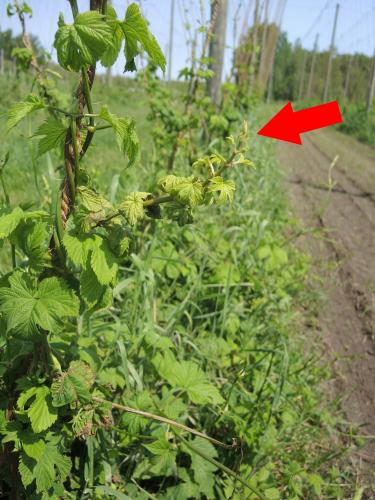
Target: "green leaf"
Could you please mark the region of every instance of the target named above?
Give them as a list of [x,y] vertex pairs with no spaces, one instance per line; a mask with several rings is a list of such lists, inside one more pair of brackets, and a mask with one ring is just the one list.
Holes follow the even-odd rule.
[[52,383],[51,390],[53,397],[52,405],[56,407],[60,407],[78,401],[85,403],[89,402],[91,399],[90,389],[94,381],[95,377],[89,365],[81,361],[75,361],[71,362],[68,370],[60,374]]
[[105,17],[96,11],[88,11],[77,15],[73,25],[66,25],[61,15],[59,22],[59,28],[55,36],[54,47],[56,48],[58,60],[62,67],[70,71],[79,71],[82,66],[95,64],[113,43],[112,30],[105,20]]
[[24,213],[22,209],[17,207],[12,210],[8,208],[4,208],[0,209],[0,239],[3,239],[9,237],[11,233],[15,230],[20,222],[24,218]]
[[139,140],[135,130],[134,120],[124,117],[120,118],[110,112],[106,106],[102,106],[100,113],[100,118],[109,123],[114,130],[116,134],[117,141],[120,149],[128,158],[128,166],[132,166],[138,158],[139,152]]
[[8,131],[18,124],[19,122],[29,114],[37,110],[41,109],[45,107],[43,100],[38,96],[34,94],[29,94],[24,101],[15,103],[8,111],[7,116],[7,129]]
[[163,437],[152,443],[143,446],[154,455],[152,472],[156,474],[161,473],[167,473],[175,464],[177,452],[173,450],[171,444]]
[[13,48],[11,53],[11,57],[16,59],[16,62],[17,68],[21,69],[25,71],[29,69],[33,56],[33,54],[31,50],[24,47],[22,48],[18,47],[14,47],[16,48]]
[[95,240],[93,237],[82,235],[75,235],[73,231],[65,231],[63,239],[63,244],[66,250],[68,256],[72,261],[72,262],[78,266],[85,266],[90,252],[95,246]]
[[38,157],[44,154],[52,149],[57,146],[62,146],[66,133],[66,127],[60,122],[53,117],[49,117],[45,122],[41,124],[33,136],[37,137],[41,137],[41,138],[38,144]]
[[180,182],[179,181],[175,187],[175,191],[179,200],[185,204],[187,204],[193,207],[198,205],[202,203],[204,195],[204,191],[202,183],[193,176],[186,178],[182,178]]
[[16,329],[21,333],[29,335],[36,332],[38,326],[47,331],[53,331],[56,327],[60,325],[62,319],[69,316],[74,317],[78,315],[79,307],[79,300],[63,280],[55,277],[44,279],[39,285],[35,285],[27,274],[16,270],[9,278],[9,287],[0,288],[0,309],[3,313],[7,321],[7,331]]
[[43,439],[38,437],[34,434],[28,433],[27,434],[23,433],[22,436],[22,447],[27,456],[37,460],[41,459],[43,455],[45,447],[45,443]]
[[[110,24],[112,32],[112,42],[101,57],[101,62],[104,67],[109,67],[113,65],[117,59],[124,39],[124,34],[120,23],[115,22]],[[110,4],[107,8],[107,15],[109,19],[113,21],[117,19],[117,15],[115,10]]]
[[13,238],[17,240],[17,246],[20,247],[29,259],[28,266],[38,270],[45,268],[50,257],[48,250],[48,245],[50,238],[50,224],[40,220],[31,223],[28,221],[19,225]]
[[127,220],[130,225],[134,225],[140,220],[144,217],[145,213],[143,202],[149,195],[151,193],[141,192],[132,192],[127,196],[121,204],[119,208],[120,211]]
[[[42,432],[50,427],[57,419],[57,412],[52,405],[52,400],[50,395],[50,391],[48,387],[42,386],[44,387],[33,387],[22,393],[18,399],[17,404],[20,411],[25,411],[30,420],[33,431],[36,433]],[[25,406],[33,396],[35,398],[26,411]]]
[[113,209],[112,205],[105,198],[101,196],[95,191],[85,186],[79,186],[77,189],[77,196],[79,199],[79,203],[89,212],[101,212],[107,209]]
[[184,389],[193,403],[200,404],[210,403],[215,404],[219,404],[224,401],[216,387],[209,383],[203,371],[193,361],[183,361],[179,362],[175,360],[171,354],[165,353],[164,356],[159,355],[154,358],[154,365],[161,376],[167,380],[174,388]]
[[113,282],[116,276],[118,268],[117,260],[115,256],[112,252],[107,241],[103,238],[97,235],[96,234],[95,241],[95,245],[92,250],[90,260],[92,269],[94,272],[100,284],[104,285],[108,285]]
[[89,268],[83,270],[80,277],[80,292],[83,299],[88,307],[92,307],[100,301],[102,297],[105,290],[105,286],[102,286],[93,270],[89,266]]
[[47,443],[42,460],[37,461],[33,469],[33,474],[35,478],[38,493],[48,490],[53,484],[56,479],[57,472],[62,483],[69,473],[71,468],[71,462],[70,458],[62,454],[55,445],[51,443]]
[[33,459],[27,456],[27,455],[23,453],[20,455],[19,466],[19,474],[20,472],[22,482],[25,488],[31,484],[34,480],[33,468],[35,463]]
[[[199,486],[201,492],[205,494],[209,498],[214,498],[214,490],[215,478],[214,473],[217,469],[217,466],[209,462],[186,446],[184,449],[191,457],[191,467],[194,473],[194,480]],[[214,458],[218,457],[217,451],[211,443],[201,438],[196,438],[191,442],[194,447],[209,457]]]
[[209,184],[208,191],[213,193],[214,192],[218,192],[219,194],[218,200],[219,204],[224,204],[227,202],[231,203],[233,200],[233,196],[235,189],[235,183],[231,180],[224,180],[221,176],[216,176],[211,178]]
[[138,42],[147,53],[152,61],[161,68],[163,72],[165,71],[166,61],[158,43],[153,35],[149,31],[147,22],[142,15],[139,6],[134,3],[128,7],[122,27],[125,37],[125,52],[126,62],[125,71],[132,71],[136,70],[134,59],[139,53]]

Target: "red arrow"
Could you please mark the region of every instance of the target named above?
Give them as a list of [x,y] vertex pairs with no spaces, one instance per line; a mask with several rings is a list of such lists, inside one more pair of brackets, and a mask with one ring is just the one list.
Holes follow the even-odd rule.
[[320,128],[326,127],[343,121],[337,101],[333,101],[328,103],[320,105],[294,112],[290,102],[283,107],[266,125],[257,132],[258,135],[274,138],[280,140],[302,145],[300,134]]

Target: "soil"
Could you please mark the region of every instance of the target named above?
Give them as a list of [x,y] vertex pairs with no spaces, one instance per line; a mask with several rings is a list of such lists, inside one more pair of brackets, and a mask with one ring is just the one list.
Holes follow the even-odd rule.
[[[375,150],[330,128],[303,135],[303,147],[281,141],[276,145],[279,162],[285,173],[285,182],[290,195],[291,205],[306,231],[298,241],[311,255],[316,269],[322,278],[321,290],[326,298],[318,314],[317,324],[335,373],[334,389],[335,395],[340,398],[348,420],[360,426],[360,435],[375,436]],[[366,472],[375,471],[375,440],[369,439],[366,447],[358,451],[355,460]],[[337,154],[336,163],[331,166]]]

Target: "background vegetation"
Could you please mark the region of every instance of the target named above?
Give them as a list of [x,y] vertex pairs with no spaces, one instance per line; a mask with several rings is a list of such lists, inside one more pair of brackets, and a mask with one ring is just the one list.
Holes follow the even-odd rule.
[[[352,447],[361,444],[335,408],[322,404],[320,384],[330,375],[320,360],[321,353],[315,339],[305,338],[306,324],[313,319],[314,298],[307,281],[309,259],[294,247],[294,237],[301,231],[286,206],[281,177],[271,146],[253,139],[266,110],[254,96],[244,96],[241,88],[227,83],[219,113],[205,94],[205,81],[211,76],[203,56],[194,68],[186,68],[187,85],[171,85],[158,80],[152,63],[135,79],[115,78],[109,87],[105,78],[97,77],[91,98],[96,109],[104,105],[136,122],[142,148],[136,165],[127,170],[112,129],[97,131],[84,162],[92,189],[116,207],[133,192],[153,193],[167,173],[172,150],[177,145],[172,167],[179,176],[198,175],[214,161],[230,165],[239,155],[230,152],[240,136],[239,168],[229,170],[227,189],[208,199],[233,203],[192,203],[191,198],[162,217],[158,210],[135,216],[137,224],[132,224],[127,213],[126,226],[129,247],[117,257],[118,279],[105,302],[95,299],[91,308],[82,292],[80,312],[47,337],[50,350],[59,367],[46,365],[32,340],[9,335],[5,322],[7,312],[2,303],[0,358],[1,391],[0,432],[2,437],[1,494],[32,498],[130,498],[134,499],[245,498],[351,498],[362,493],[346,457]],[[9,207],[54,212],[56,192],[64,175],[61,147],[55,145],[39,156],[41,117],[31,115],[6,136],[5,118],[0,123],[0,131],[8,140],[0,144],[0,157],[3,161],[3,215],[8,215]],[[6,114],[10,104],[23,98],[36,83],[29,71],[16,77],[8,72],[1,77],[0,113]],[[1,252],[2,291],[9,288],[11,273],[26,269],[33,274],[37,248],[18,248],[17,259],[26,258],[13,272],[9,242],[5,240]],[[77,78],[59,69],[61,76],[52,88],[62,108],[70,104]],[[55,393],[52,387],[64,378],[75,387],[72,398]],[[74,270],[65,278],[76,295],[80,271]],[[166,418],[204,433],[203,437],[167,423]],[[162,417],[159,421],[126,411],[129,407]],[[26,359],[32,365],[14,381]]]

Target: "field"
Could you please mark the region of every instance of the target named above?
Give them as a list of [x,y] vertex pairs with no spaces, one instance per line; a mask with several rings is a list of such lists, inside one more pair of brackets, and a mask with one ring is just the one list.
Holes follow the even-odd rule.
[[[165,58],[134,3],[123,35],[115,32],[105,17],[93,12],[80,19],[76,13],[73,26],[90,26],[80,41],[85,50],[78,51],[60,24],[57,45],[60,67],[52,66],[53,86],[37,62],[16,76],[9,72],[0,76],[0,125],[1,141],[0,286],[0,496],[5,498],[156,499],[370,499],[373,489],[371,436],[375,429],[364,425],[373,415],[371,375],[372,336],[371,283],[374,150],[341,133],[313,134],[300,149],[261,138],[255,133],[276,108],[242,92],[235,84],[225,84],[219,110],[206,94],[206,80],[212,76],[203,58],[186,70],[187,82],[164,82],[155,75],[155,66],[165,67]],[[91,59],[100,60],[112,46],[105,38],[129,36],[131,22],[151,63],[132,78],[96,76]],[[136,53],[127,39],[126,63],[132,67]],[[341,359],[348,353],[356,358],[349,368]],[[352,175],[353,163],[360,175]],[[360,344],[357,331],[365,334]]]

